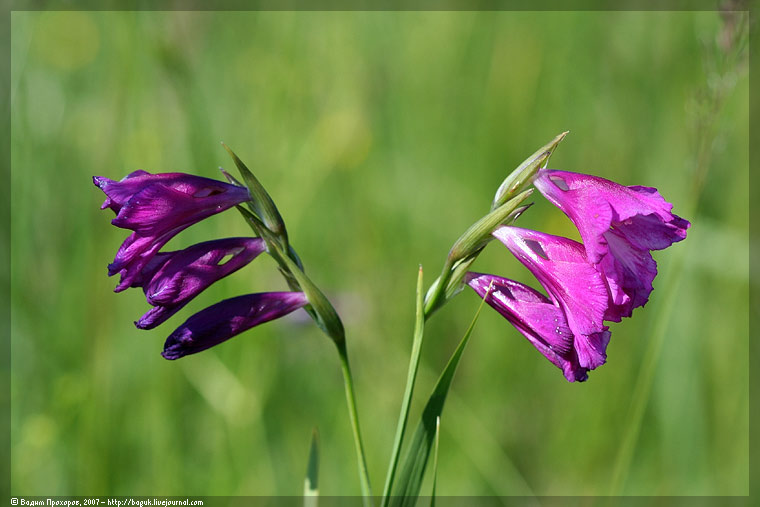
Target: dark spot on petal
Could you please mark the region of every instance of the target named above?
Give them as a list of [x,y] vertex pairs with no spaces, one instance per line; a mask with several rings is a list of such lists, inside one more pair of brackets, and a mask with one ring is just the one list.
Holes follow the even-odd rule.
[[546,260],[548,260],[548,257],[541,245],[541,244],[534,240],[525,240],[525,244],[537,255],[541,257]]
[[207,187],[208,188],[203,188],[193,194],[193,197],[200,198],[207,197],[220,194],[224,192],[223,190],[217,188],[213,188]]
[[492,292],[496,292],[497,291],[508,298],[512,300],[516,300],[512,292],[507,286],[503,285],[499,285],[494,287],[492,291]]
[[550,180],[560,189],[564,191],[568,191],[570,189],[565,181],[565,180],[558,176],[549,176]]

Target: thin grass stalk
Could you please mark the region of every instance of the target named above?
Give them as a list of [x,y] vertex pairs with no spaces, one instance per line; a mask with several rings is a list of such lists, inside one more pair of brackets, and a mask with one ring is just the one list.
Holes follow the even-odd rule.
[[421,265],[418,272],[416,291],[416,310],[414,335],[406,385],[398,420],[396,432],[381,502],[382,507],[387,507],[392,485],[395,477],[406,427],[420,360],[420,355],[424,333],[423,288],[423,271]]

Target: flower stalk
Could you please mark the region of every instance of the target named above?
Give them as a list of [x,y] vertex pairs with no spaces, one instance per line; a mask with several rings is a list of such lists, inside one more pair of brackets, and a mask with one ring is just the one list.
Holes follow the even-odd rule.
[[409,365],[406,384],[398,419],[396,432],[382,497],[382,507],[386,507],[389,501],[392,485],[394,481],[402,444],[404,439],[405,431],[414,390],[416,378],[420,360],[425,320],[425,314],[423,308],[423,271],[421,265],[417,277],[415,324],[412,348]]
[[360,427],[355,395],[353,379],[350,367],[347,348],[345,340],[340,342],[335,341],[341,365],[344,382],[345,393],[356,453],[362,496],[363,506],[370,507],[374,505],[364,448]]

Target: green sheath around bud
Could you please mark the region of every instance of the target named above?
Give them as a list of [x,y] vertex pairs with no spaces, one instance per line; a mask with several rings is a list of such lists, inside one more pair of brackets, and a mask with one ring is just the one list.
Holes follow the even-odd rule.
[[241,174],[245,183],[249,190],[252,200],[251,205],[253,210],[259,217],[267,227],[271,231],[283,240],[287,245],[287,232],[282,218],[272,199],[258,180],[248,168],[226,144],[222,143],[222,145],[230,155]]
[[495,210],[506,202],[513,196],[529,184],[531,179],[539,169],[545,168],[551,155],[557,146],[570,131],[566,131],[556,136],[551,142],[543,146],[524,161],[502,182],[496,193],[492,204],[491,209]]
[[492,239],[491,234],[495,228],[507,221],[520,204],[532,194],[533,189],[529,189],[516,196],[511,198],[499,207],[483,217],[471,226],[455,243],[450,250],[448,258],[452,264],[471,255],[480,249]]
[[493,238],[491,234],[498,226],[512,224],[530,205],[520,205],[526,199],[532,194],[533,189],[528,189],[508,201],[473,224],[455,243],[451,249],[444,265],[443,272],[433,283],[425,296],[424,311],[426,318],[439,308],[446,301],[455,296],[462,288],[461,281],[464,275],[483,249]]

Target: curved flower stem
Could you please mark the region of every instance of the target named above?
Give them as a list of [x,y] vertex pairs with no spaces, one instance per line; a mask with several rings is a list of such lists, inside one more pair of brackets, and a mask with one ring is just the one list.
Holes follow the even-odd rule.
[[301,266],[300,260],[292,247],[288,247],[287,253],[278,240],[255,215],[238,205],[238,209],[255,232],[265,239],[270,253],[280,266],[281,272],[292,289],[304,291],[311,305],[305,308],[325,334],[331,338],[337,349],[340,359],[344,382],[347,404],[352,427],[357,457],[362,494],[365,507],[373,507],[373,501],[361,436],[352,376],[350,368],[344,329],[337,313],[330,302],[305,274]]
[[339,354],[344,381],[346,399],[353,432],[355,447],[356,451],[364,507],[371,507],[374,505],[363,446],[360,429],[352,378],[345,339],[335,342]]

